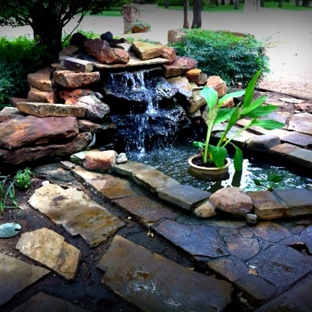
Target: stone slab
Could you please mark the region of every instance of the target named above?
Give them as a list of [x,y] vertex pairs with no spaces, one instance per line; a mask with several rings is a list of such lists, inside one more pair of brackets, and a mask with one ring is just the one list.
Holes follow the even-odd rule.
[[268,220],[284,217],[286,208],[271,191],[256,191],[252,192],[247,192],[248,196],[250,196],[252,200],[254,207],[255,214],[257,215],[259,219]]
[[312,135],[312,126],[311,128],[312,120],[312,115],[306,112],[304,113],[302,113],[294,114],[292,118],[290,119],[289,124],[289,128],[290,130],[294,130],[298,132],[307,134]]
[[81,254],[80,250],[74,246],[66,243],[64,237],[53,231],[47,228],[43,228],[30,232],[26,232],[22,234],[16,246],[19,251],[30,258],[46,266],[69,280],[75,279]]
[[29,200],[29,204],[34,208],[45,214],[56,224],[61,224],[72,236],[81,235],[86,242],[92,247],[94,247],[105,241],[117,231],[121,227],[125,225],[123,221],[116,217],[103,207],[99,205],[92,200],[83,192],[71,187],[64,189],[57,185],[53,184],[49,184],[43,186],[36,190]]
[[304,148],[310,145],[312,145],[312,136],[310,135],[294,132],[293,132],[288,135],[283,137],[282,140],[284,142],[296,145]]
[[182,208],[190,211],[191,209],[204,200],[210,197],[211,193],[194,187],[189,185],[178,185],[163,189],[158,192],[158,196],[162,199],[166,201],[174,204]]
[[155,170],[156,168],[152,166],[139,163],[134,161],[128,160],[126,163],[118,164],[117,163],[114,169],[118,174],[132,178],[134,174],[140,171],[149,170]]
[[76,117],[84,117],[86,112],[86,108],[78,105],[55,104],[49,103],[44,103],[24,102],[19,102],[15,104],[20,111],[26,114],[31,115],[38,117],[65,117],[69,116]]
[[287,158],[292,162],[308,168],[311,170],[312,168],[312,151],[300,148],[297,148],[297,149],[287,154]]
[[265,222],[261,222],[254,226],[250,228],[253,233],[258,237],[266,241],[276,243],[290,236],[292,234],[286,228],[276,223],[275,223],[268,221],[263,221]]
[[170,311],[201,311],[205,312],[212,311],[223,311],[226,306],[230,301],[231,284],[227,282],[203,275],[181,266],[161,256],[133,243],[126,239],[120,236],[115,236],[112,244],[99,263],[98,267],[106,272],[101,282],[112,289],[112,290],[137,306],[143,311],[149,312]]
[[194,257],[204,257],[217,258],[228,254],[227,249],[223,242],[219,236],[215,228],[202,224],[184,224],[177,221],[169,220],[165,220],[160,223],[154,228],[156,232],[164,237],[173,243],[181,248]]
[[148,189],[152,192],[154,192],[158,193],[162,190],[173,186],[180,185],[180,183],[174,179],[157,170],[143,170],[133,174],[133,181],[137,183],[137,184],[147,188]]
[[277,246],[271,246],[260,253],[247,263],[249,266],[253,266],[259,275],[270,283],[278,287],[282,287],[284,290],[288,288],[312,270],[312,258],[309,256],[301,254],[300,252],[288,246],[279,245]]
[[[295,189],[279,190],[277,189],[273,192],[279,197],[286,203],[287,207],[286,216],[291,217],[303,215],[307,215],[312,214],[312,191],[307,189]],[[311,154],[312,156],[312,151]]]
[[14,295],[18,294],[22,290],[32,284],[46,275],[52,271],[38,266],[28,264],[22,261],[12,257],[0,253],[0,306],[12,299]]
[[13,310],[12,312],[46,312],[50,311],[65,312],[87,312],[88,310],[81,308],[70,303],[62,299],[51,296],[41,292],[34,296],[30,298],[30,299]]
[[285,312],[289,311],[296,312],[312,312],[312,279],[307,277],[304,281],[287,291],[265,304],[254,312]]
[[130,197],[124,198],[114,200],[114,203],[124,210],[134,215],[138,218],[144,223],[149,225],[158,221],[164,218],[170,218],[168,219],[178,218],[179,214],[166,205],[149,197],[143,196],[134,196]]
[[93,63],[91,62],[80,59],[73,57],[68,57],[64,56],[59,58],[60,62],[60,63],[64,68],[77,72],[92,72],[93,68]]

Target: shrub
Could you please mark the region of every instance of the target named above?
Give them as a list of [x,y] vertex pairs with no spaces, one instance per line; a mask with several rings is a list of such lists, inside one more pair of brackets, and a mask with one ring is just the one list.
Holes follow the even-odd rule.
[[181,42],[170,44],[175,50],[178,56],[185,56],[195,58],[198,62],[198,67],[209,76],[214,75],[220,76],[229,86],[236,86],[241,83],[244,88],[257,71],[261,70],[261,75],[259,81],[263,78],[263,73],[269,72],[268,63],[268,58],[265,53],[265,42],[257,40],[252,35],[242,35],[224,31],[214,31],[199,29],[193,29],[189,30],[185,30],[186,34],[183,38]]
[[11,40],[6,37],[0,37],[0,70],[1,74],[0,81],[0,106],[6,106],[12,96],[19,97],[26,97],[29,89],[27,81],[27,75],[45,66],[45,64],[50,64],[51,60],[49,57],[40,46],[36,45],[35,41],[30,39],[25,36],[20,36]]

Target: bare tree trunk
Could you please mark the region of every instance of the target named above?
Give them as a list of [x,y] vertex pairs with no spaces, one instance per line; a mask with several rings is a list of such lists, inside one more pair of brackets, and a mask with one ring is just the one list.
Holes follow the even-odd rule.
[[202,1],[200,0],[193,0],[193,17],[192,28],[201,28],[202,24],[201,12],[202,8]]
[[234,5],[234,1],[232,0],[230,0],[229,3],[229,5]]
[[169,8],[169,0],[165,0],[165,8]]
[[302,5],[302,7],[310,7],[310,5],[311,1],[309,0],[303,0]]
[[260,7],[262,7],[263,9],[264,5],[264,0],[260,0]]
[[278,7],[281,8],[282,8],[283,0],[279,0],[278,3]]
[[215,5],[218,6],[219,5],[218,0],[215,0]]
[[183,16],[184,14],[183,28],[189,29],[188,13],[189,11],[189,0],[184,0],[183,3]]
[[300,4],[300,0],[295,0],[295,6],[299,6]]
[[225,0],[221,0],[221,5],[225,5]]
[[234,9],[239,9],[239,0],[234,0]]

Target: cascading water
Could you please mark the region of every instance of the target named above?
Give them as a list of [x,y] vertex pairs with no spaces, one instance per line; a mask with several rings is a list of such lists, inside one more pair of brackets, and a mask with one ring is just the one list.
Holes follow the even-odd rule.
[[184,109],[180,106],[175,104],[175,97],[177,90],[171,86],[165,78],[161,76],[159,69],[147,69],[131,72],[109,73],[103,88],[105,92],[105,102],[111,107],[111,120],[117,127],[117,135],[124,140],[126,151],[138,151],[142,153],[153,148],[166,146],[171,143],[178,137],[181,132],[185,131],[191,124]]

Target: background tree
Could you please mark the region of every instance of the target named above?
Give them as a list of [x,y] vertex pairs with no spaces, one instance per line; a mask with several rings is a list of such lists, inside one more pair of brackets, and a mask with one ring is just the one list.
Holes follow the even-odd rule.
[[188,15],[189,9],[189,0],[183,0],[183,17],[184,15],[183,24],[183,28],[184,28],[188,29],[189,27]]
[[192,28],[201,28],[202,24],[201,12],[202,10],[202,0],[193,0],[193,15]]
[[56,0],[52,1],[48,0],[0,0],[0,26],[11,26],[13,27],[29,25],[33,30],[34,38],[38,44],[43,46],[53,57],[57,58],[58,54],[62,49],[62,33],[64,26],[68,24],[70,20],[72,20],[74,16],[78,16],[77,25],[72,31],[71,33],[78,27],[84,17],[87,13],[96,14],[106,10],[111,7],[126,3],[127,0],[69,0]]

